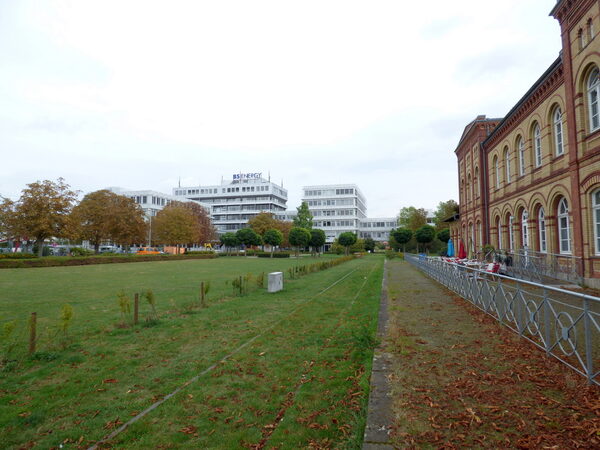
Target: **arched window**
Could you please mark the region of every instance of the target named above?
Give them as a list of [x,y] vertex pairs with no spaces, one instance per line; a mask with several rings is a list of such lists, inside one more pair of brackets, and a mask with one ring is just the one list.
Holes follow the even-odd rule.
[[507,184],[511,182],[510,173],[511,172],[510,167],[510,153],[508,148],[506,147],[504,151],[505,170],[506,182]]
[[557,213],[558,223],[559,249],[561,254],[570,254],[571,252],[570,230],[569,225],[569,215],[568,204],[565,198],[562,198],[558,205],[558,215]]
[[514,249],[514,231],[513,227],[514,219],[512,215],[510,215],[508,219],[508,228],[509,246],[509,250],[513,251]]
[[496,189],[500,189],[500,174],[499,170],[498,157],[494,155],[493,162],[494,172]]
[[593,23],[592,19],[590,17],[587,22],[587,38],[588,42],[592,40],[594,36]]
[[600,255],[600,190],[596,190],[592,195],[593,216],[595,239],[596,244],[595,247],[595,251],[596,255]]
[[556,107],[553,117],[555,138],[555,144],[556,156],[562,155],[564,151],[563,142],[563,134],[562,117],[562,113],[560,107]]
[[483,245],[483,238],[482,229],[482,225],[481,221],[478,221],[477,224],[477,241],[480,247]]
[[473,254],[475,251],[475,245],[476,247],[475,238],[476,240],[475,233],[475,228],[473,223],[471,223],[470,226],[470,250]]
[[475,192],[475,198],[479,198],[480,196],[480,191],[481,191],[480,187],[479,172],[478,167],[476,167],[475,170],[474,186]]
[[525,209],[522,213],[521,220],[521,228],[522,234],[521,239],[522,237],[522,247],[524,248],[528,248],[529,246],[529,240],[528,219],[528,213]]
[[539,239],[539,251],[545,253],[547,252],[546,229],[545,214],[543,207],[540,207],[538,214]]
[[585,46],[586,42],[585,41],[585,37],[584,32],[582,28],[580,28],[577,35],[578,37],[579,50],[581,51]]
[[525,173],[525,147],[523,139],[519,136],[517,143],[518,152],[519,158],[519,173],[522,177]]
[[594,131],[600,127],[600,122],[599,107],[598,102],[600,95],[600,72],[598,68],[594,68],[588,79],[587,87],[588,97],[588,104],[590,124],[590,131]]
[[536,123],[533,134],[535,160],[536,167],[540,167],[542,164],[542,156],[541,133],[540,125]]
[[467,193],[467,201],[468,203],[471,202],[472,198],[472,185],[471,174],[468,174],[467,179],[467,187],[466,185]]

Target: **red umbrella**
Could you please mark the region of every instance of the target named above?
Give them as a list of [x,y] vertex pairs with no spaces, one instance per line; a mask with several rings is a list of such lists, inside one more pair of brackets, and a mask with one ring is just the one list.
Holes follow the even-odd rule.
[[465,259],[467,255],[465,249],[463,240],[461,238],[459,246],[459,250],[457,254],[457,257],[460,259]]

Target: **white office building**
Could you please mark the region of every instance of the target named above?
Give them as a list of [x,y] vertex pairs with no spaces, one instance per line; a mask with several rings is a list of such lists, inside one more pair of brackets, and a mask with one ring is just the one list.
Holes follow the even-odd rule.
[[392,217],[390,218],[369,218],[361,220],[358,237],[363,239],[370,238],[376,241],[389,241],[391,230],[398,227],[397,222],[397,218]]
[[198,201],[204,204],[210,205],[213,223],[219,234],[236,231],[247,226],[248,220],[262,212],[269,212],[277,215],[285,212],[287,203],[287,190],[271,181],[262,177],[262,173],[241,173],[233,175],[231,181],[223,181],[218,185],[179,187],[173,189],[174,197],[178,199],[186,199]]
[[[171,195],[152,190],[128,190],[118,187],[109,187],[108,190],[116,194],[125,196],[130,198],[140,205],[146,216],[148,218],[156,216],[159,211],[174,201],[182,201],[182,199]],[[210,215],[210,205],[200,202],[195,202],[204,207]],[[184,198],[183,201],[187,201]]]
[[309,209],[313,216],[313,226],[323,230],[326,235],[326,243],[332,243],[342,232],[352,232],[359,235],[360,221],[366,218],[366,201],[358,186],[351,184],[344,184],[340,185],[327,185],[307,186],[303,187],[303,194],[302,201],[307,203]]

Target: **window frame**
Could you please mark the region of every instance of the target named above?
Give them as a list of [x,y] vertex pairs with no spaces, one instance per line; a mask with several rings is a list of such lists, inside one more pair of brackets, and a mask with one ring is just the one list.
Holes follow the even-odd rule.
[[540,207],[538,214],[538,224],[539,230],[538,228],[539,249],[540,253],[547,253],[547,234],[546,225],[545,212],[543,207]]
[[562,113],[561,109],[558,105],[554,110],[553,117],[554,132],[555,144],[555,154],[557,157],[564,154],[564,139],[563,126]]
[[525,147],[523,138],[520,135],[517,141],[517,146],[519,157],[519,170],[520,176],[524,176],[526,172],[525,171]]
[[505,178],[506,184],[510,184],[511,182],[511,178],[510,155],[510,151],[508,147],[505,147],[504,152],[505,172]]
[[595,255],[600,255],[600,189],[597,189],[591,193],[592,199],[592,220],[594,231],[595,251]]
[[[568,203],[565,197],[562,197],[557,206],[557,225],[559,249],[559,253],[567,255],[572,253],[571,248],[571,239],[569,217],[569,212]],[[565,238],[563,238],[563,230],[565,233]],[[566,243],[566,248],[562,245]],[[564,211],[560,212],[562,208]]]
[[510,214],[508,220],[508,224],[509,230],[508,228],[508,233],[509,243],[508,241],[509,246],[509,250],[514,252],[514,217]]
[[538,122],[534,125],[533,136],[534,158],[536,168],[542,167],[543,162],[542,148],[541,137],[541,128]]
[[[595,66],[588,77],[586,83],[588,106],[588,112],[590,133],[600,129],[600,69]],[[596,111],[594,115],[594,107]],[[595,95],[595,100],[593,99]]]

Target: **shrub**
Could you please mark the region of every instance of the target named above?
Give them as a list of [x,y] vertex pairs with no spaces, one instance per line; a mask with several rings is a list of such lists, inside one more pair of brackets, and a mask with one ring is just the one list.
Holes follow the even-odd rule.
[[[288,252],[274,252],[272,257],[275,258],[289,258],[292,254]],[[271,253],[267,252],[259,252],[255,255],[261,258],[269,258],[271,257]]]
[[3,253],[1,254],[0,255],[0,259],[8,259],[12,260],[21,259],[34,259],[38,256],[30,253]]
[[130,297],[122,291],[117,294],[119,309],[120,307],[121,319],[121,325],[126,327],[126,319],[128,314],[130,314]]

